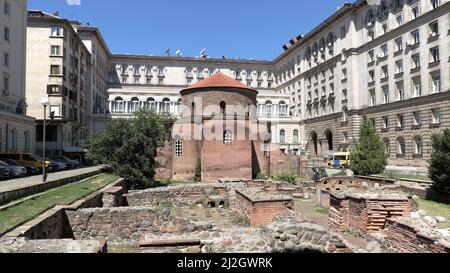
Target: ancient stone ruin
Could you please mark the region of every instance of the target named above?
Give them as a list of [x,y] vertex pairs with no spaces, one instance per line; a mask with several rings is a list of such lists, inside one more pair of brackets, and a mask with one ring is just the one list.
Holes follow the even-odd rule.
[[[332,177],[316,182],[309,182],[294,186],[289,184],[271,181],[221,181],[217,183],[205,183],[187,184],[136,191],[128,191],[121,179],[70,206],[56,207],[0,237],[0,252],[61,252],[94,253],[106,252],[175,253],[298,253],[309,252],[334,253],[368,252],[348,242],[343,234],[351,230],[356,236],[379,242],[382,246],[395,252],[449,252],[449,240],[418,219],[413,219],[412,215],[417,214],[417,207],[410,194],[402,191],[390,180],[377,180],[359,177],[353,178],[336,178]],[[329,210],[328,227],[311,222],[295,204],[309,199],[316,195]]]

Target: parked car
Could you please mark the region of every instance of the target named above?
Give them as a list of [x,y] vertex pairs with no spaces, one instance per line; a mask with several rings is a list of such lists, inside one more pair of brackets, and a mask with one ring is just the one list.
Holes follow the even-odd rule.
[[5,158],[0,158],[0,161],[2,161],[11,166],[22,166],[26,168],[28,176],[29,175],[35,175],[39,174],[39,169],[33,166],[29,165],[20,164],[20,163],[14,160]]
[[67,165],[69,169],[73,169],[79,166],[80,164],[76,161],[66,158],[68,157],[58,156],[51,156],[50,158],[51,160],[59,163],[63,163]]
[[[37,168],[41,171],[44,164],[42,158],[36,155],[33,155],[29,153],[0,153],[0,158],[6,158],[14,160],[21,164],[33,166]],[[51,166],[49,161],[47,159],[45,162],[45,167],[51,171],[52,170],[52,166]]]
[[0,165],[2,166],[9,167],[10,169],[10,175],[12,178],[16,178],[23,177],[27,175],[27,171],[25,167],[21,166],[14,165],[10,165],[6,163],[5,162],[0,160]]
[[11,175],[11,171],[9,167],[3,166],[0,165],[0,179],[9,179]]
[[50,166],[53,168],[49,171],[61,171],[66,170],[68,169],[68,165],[64,163],[55,161],[50,159],[47,160],[50,162]]

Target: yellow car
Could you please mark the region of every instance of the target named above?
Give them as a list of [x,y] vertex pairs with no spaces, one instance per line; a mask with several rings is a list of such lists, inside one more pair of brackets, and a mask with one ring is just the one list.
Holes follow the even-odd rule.
[[[38,170],[42,170],[43,165],[43,161],[41,157],[27,153],[0,153],[0,158],[5,158],[14,160],[21,164],[26,165],[32,166],[38,168],[40,169]],[[52,167],[50,161],[45,160],[45,167],[49,169],[50,172]]]

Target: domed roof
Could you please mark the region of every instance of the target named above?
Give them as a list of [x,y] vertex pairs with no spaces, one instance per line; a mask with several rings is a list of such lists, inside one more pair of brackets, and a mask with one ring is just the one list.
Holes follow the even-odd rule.
[[214,88],[232,88],[245,89],[250,91],[257,92],[258,91],[254,89],[247,86],[236,80],[235,80],[228,76],[220,72],[215,74],[210,77],[203,80],[182,90],[181,92],[186,91],[190,91],[199,89]]

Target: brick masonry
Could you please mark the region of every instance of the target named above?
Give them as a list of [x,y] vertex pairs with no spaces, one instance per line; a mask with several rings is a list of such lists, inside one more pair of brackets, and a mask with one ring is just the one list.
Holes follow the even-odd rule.
[[267,225],[273,222],[275,217],[287,209],[293,209],[294,204],[292,196],[287,196],[272,194],[260,190],[240,189],[236,191],[237,209],[247,220],[251,227],[259,227]]
[[432,234],[429,229],[422,226],[409,218],[404,218],[400,217],[387,220],[386,229],[386,240],[390,247],[399,252],[404,253],[450,253],[450,241],[445,240],[437,234]]

